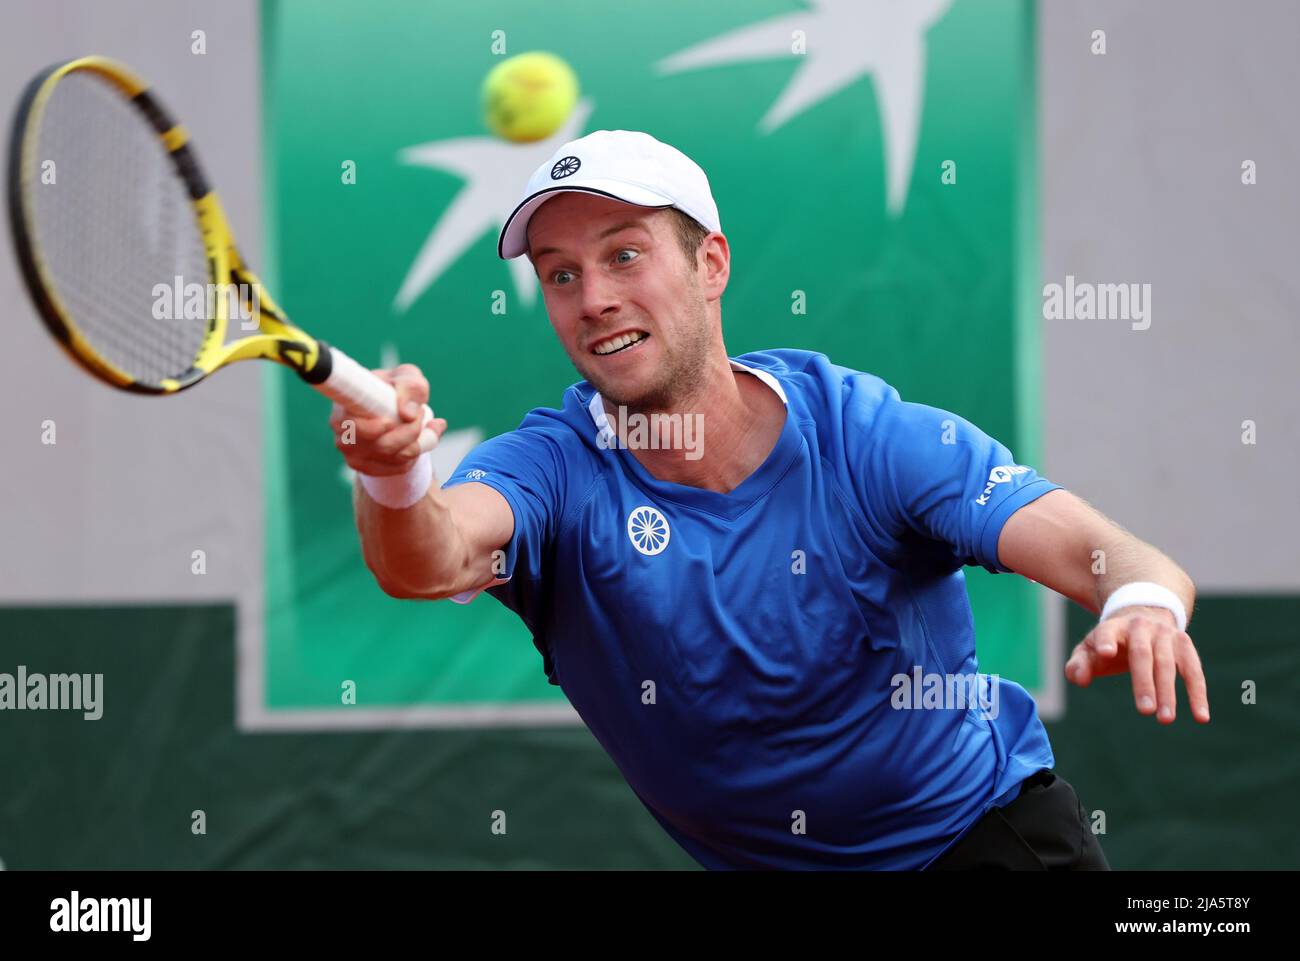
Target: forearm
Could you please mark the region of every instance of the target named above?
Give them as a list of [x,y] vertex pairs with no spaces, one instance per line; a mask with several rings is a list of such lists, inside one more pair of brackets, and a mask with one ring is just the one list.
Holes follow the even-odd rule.
[[354,484],[353,505],[365,562],[384,591],[392,596],[407,598],[439,598],[455,592],[460,575],[467,567],[468,553],[449,504],[436,487],[431,488],[424,498],[408,508],[397,510],[385,507],[372,500],[359,483]]
[[1190,621],[1195,599],[1195,587],[1193,581],[1181,567],[1157,548],[1122,530],[1116,530],[1105,545],[1099,548],[1101,554],[1094,554],[1096,597],[1095,612],[1100,612],[1106,601],[1114,591],[1126,584],[1134,582],[1152,582],[1168,589],[1180,598]]
[[1098,615],[1112,592],[1130,582],[1154,582],[1172,591],[1183,603],[1190,619],[1195,593],[1191,579],[1176,563],[1152,545],[1139,539],[1067,490],[1053,490],[1015,512],[1005,525],[999,540],[999,556],[1004,565],[1067,597]]

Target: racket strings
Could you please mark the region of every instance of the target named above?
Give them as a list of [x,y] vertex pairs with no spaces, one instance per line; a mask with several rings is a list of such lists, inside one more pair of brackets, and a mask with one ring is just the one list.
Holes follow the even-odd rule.
[[[180,375],[193,365],[209,322],[209,263],[190,199],[152,125],[119,91],[94,75],[73,73],[56,84],[41,116],[34,164],[23,185],[30,202],[35,243],[46,271],[72,323],[96,353],[138,381],[149,384]],[[42,183],[47,161],[53,161],[53,183]]]

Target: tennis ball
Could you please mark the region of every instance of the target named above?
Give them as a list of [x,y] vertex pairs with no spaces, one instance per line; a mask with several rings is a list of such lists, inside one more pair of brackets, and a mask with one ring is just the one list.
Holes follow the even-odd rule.
[[542,140],[554,134],[566,120],[578,99],[578,82],[575,73],[564,60],[550,53],[538,51],[516,55],[497,64],[486,76],[481,91],[486,124],[493,133],[509,141],[523,143]]

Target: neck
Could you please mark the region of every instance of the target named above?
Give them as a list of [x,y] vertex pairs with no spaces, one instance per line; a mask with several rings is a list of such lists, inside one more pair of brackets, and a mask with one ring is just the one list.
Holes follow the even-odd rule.
[[707,378],[691,396],[675,399],[669,407],[620,411],[602,398],[610,427],[618,434],[621,443],[655,479],[725,493],[734,490],[760,466],[774,447],[784,425],[786,414],[784,405],[772,389],[747,372],[733,370],[724,355],[721,365],[710,365]]

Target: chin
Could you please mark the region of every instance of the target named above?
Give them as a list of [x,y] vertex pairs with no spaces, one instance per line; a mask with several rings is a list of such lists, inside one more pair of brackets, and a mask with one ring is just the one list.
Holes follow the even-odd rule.
[[609,372],[599,369],[599,364],[584,364],[574,364],[580,375],[595,387],[603,397],[613,402],[630,406],[626,400],[617,400],[616,398],[625,397],[630,394],[640,393],[643,388],[639,383],[641,376],[611,376]]
[[635,409],[643,405],[652,392],[644,384],[640,383],[640,378],[623,378],[613,379],[597,375],[596,377],[587,376],[588,380],[609,404]]

